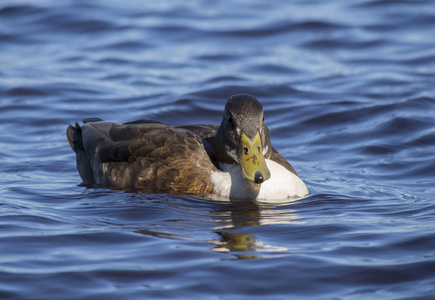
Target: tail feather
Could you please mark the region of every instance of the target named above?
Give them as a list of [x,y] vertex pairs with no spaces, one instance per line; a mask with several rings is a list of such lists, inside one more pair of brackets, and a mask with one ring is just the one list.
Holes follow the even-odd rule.
[[83,145],[82,129],[76,121],[75,126],[71,125],[67,127],[66,133],[69,144],[76,154],[77,168],[81,177],[83,181],[82,184],[93,184],[93,171],[89,161],[89,159]]
[[70,145],[73,150],[77,153],[79,152],[77,151],[84,151],[82,135],[82,130],[79,124],[76,121],[75,126],[71,125],[69,125],[66,131],[67,138]]

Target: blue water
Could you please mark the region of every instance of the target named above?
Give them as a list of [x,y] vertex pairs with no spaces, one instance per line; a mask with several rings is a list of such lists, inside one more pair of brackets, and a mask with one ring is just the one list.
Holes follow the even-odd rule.
[[[0,2],[0,299],[428,299],[435,298],[435,1],[424,0],[242,1],[106,1],[4,0]],[[81,181],[75,166],[75,157],[65,138],[66,126],[89,116],[120,122],[149,118],[172,124],[220,122],[226,98],[237,93],[251,93],[263,103],[274,146],[293,164],[312,194],[296,202],[276,204],[219,202],[198,197],[164,194],[140,194],[79,186]]]

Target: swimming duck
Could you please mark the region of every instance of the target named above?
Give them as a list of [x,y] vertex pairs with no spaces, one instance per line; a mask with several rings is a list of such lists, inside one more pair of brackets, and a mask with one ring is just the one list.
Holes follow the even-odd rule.
[[67,128],[67,137],[71,148],[75,151],[78,171],[85,185],[95,185],[113,188],[131,188],[151,192],[191,194],[214,194],[234,199],[254,199],[269,200],[302,197],[308,194],[306,186],[289,163],[278,152],[271,144],[269,131],[264,120],[263,108],[259,101],[252,96],[243,94],[230,97],[226,104],[221,125],[192,125],[168,126],[158,122],[147,120],[142,120],[120,124],[95,118],[83,120],[84,125],[76,124]]

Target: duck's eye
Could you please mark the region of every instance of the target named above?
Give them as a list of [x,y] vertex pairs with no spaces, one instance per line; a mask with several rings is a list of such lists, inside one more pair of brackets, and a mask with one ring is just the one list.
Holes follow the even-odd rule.
[[261,149],[258,145],[257,150],[259,154],[261,151]]
[[264,116],[263,116],[262,120],[264,123],[265,120]]
[[249,154],[249,148],[248,147],[244,147],[243,150],[244,150],[244,154],[247,155]]
[[229,115],[225,116],[225,117],[229,123],[232,123],[233,120],[231,116]]

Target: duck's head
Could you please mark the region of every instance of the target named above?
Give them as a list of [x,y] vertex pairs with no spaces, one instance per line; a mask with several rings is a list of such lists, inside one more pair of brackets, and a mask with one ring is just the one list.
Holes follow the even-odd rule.
[[272,150],[269,131],[265,123],[263,113],[263,108],[257,99],[250,95],[243,94],[231,96],[226,104],[223,119],[217,132],[214,147],[215,156],[220,163],[229,164],[239,164],[244,178],[257,184],[259,184],[270,178],[270,172],[265,162],[265,158],[269,158]]

